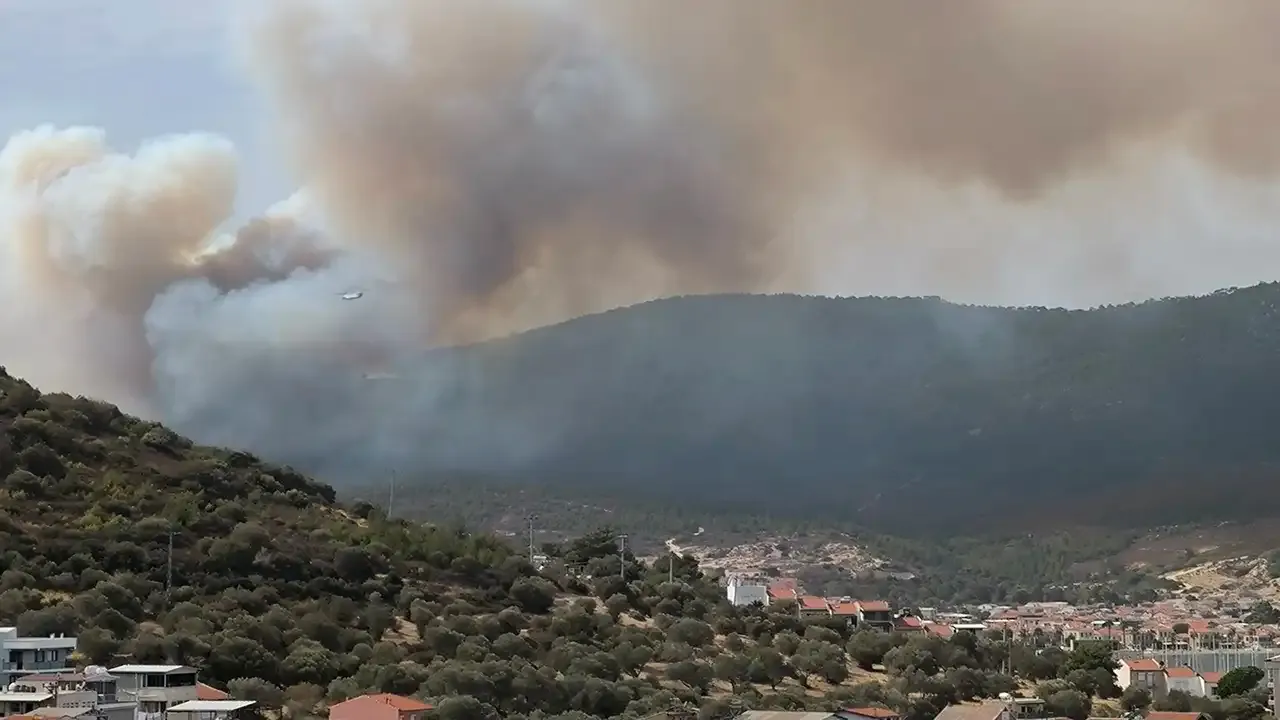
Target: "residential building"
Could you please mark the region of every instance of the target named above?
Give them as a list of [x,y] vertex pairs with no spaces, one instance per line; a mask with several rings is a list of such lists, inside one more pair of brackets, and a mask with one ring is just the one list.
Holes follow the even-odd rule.
[[1116,671],[1117,685],[1122,691],[1132,687],[1139,687],[1147,690],[1154,699],[1166,698],[1168,689],[1165,668],[1161,662],[1150,658],[1142,659],[1122,659]]
[[120,700],[116,689],[117,679],[106,672],[105,668],[90,666],[82,672],[52,673],[39,673],[24,676],[9,687],[15,690],[39,693],[52,693],[53,699],[48,707],[38,709],[37,714],[68,716],[88,716],[102,720],[133,720],[137,709],[136,702]]
[[800,617],[831,617],[831,610],[829,604],[825,598],[814,596],[800,596],[798,611]]
[[39,708],[52,705],[54,697],[52,693],[46,692],[26,692],[17,690],[0,692],[0,717],[6,717],[12,715],[25,715]]
[[412,698],[389,694],[374,694],[357,697],[331,706],[329,710],[329,720],[422,720],[425,713],[432,709],[431,706]]
[[901,720],[901,715],[892,710],[876,707],[853,707],[843,709],[835,713],[836,720]]
[[883,630],[887,632],[893,629],[894,620],[890,606],[886,601],[857,601],[857,621],[859,626],[867,626]]
[[249,720],[258,716],[257,703],[253,701],[235,700],[191,700],[171,706],[166,713],[166,720]]
[[950,704],[939,713],[934,720],[1015,720],[1015,713],[1006,702],[999,700],[990,700],[975,704]]
[[764,579],[733,575],[729,577],[726,589],[727,598],[734,607],[744,607],[756,604],[764,606],[769,605],[769,586]]
[[1169,667],[1165,669],[1167,691],[1179,691],[1194,697],[1201,697],[1205,696],[1204,682],[1200,675],[1192,668],[1183,666],[1184,667]]
[[138,720],[159,720],[170,707],[185,702],[198,700],[197,671],[192,667],[177,665],[158,665],[128,664],[112,668],[109,673],[117,678],[118,695],[123,699],[138,702]]
[[1223,672],[1204,672],[1200,674],[1205,697],[1216,698],[1218,684],[1224,674]]
[[0,688],[7,688],[9,684],[22,675],[42,671],[71,670],[69,658],[77,645],[77,638],[61,636],[39,637],[28,637],[20,636],[16,627],[0,627]]
[[1012,703],[1011,707],[1014,717],[1018,720],[1028,720],[1044,718],[1048,717],[1046,706],[1046,702],[1042,699],[1037,697],[1017,697],[1012,699]]
[[197,700],[227,700],[231,699],[229,693],[201,682],[196,683]]
[[843,619],[849,624],[857,624],[858,620],[858,603],[848,597],[844,597],[837,600],[830,600],[828,604],[832,615]]
[[[1276,718],[1280,720],[1280,699],[1277,698],[1277,693],[1280,693],[1280,654],[1267,659],[1265,663],[1268,681],[1272,689],[1272,700],[1271,704],[1273,713]],[[1214,688],[1216,694],[1216,682]]]

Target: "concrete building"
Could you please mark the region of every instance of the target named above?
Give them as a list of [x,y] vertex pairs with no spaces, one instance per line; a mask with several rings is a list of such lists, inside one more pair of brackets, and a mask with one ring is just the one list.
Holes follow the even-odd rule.
[[756,578],[733,575],[728,578],[726,589],[726,595],[731,604],[737,607],[743,607],[758,604],[766,607],[769,603],[769,586],[766,580]]
[[0,717],[6,717],[12,715],[25,715],[39,708],[51,705],[53,700],[53,693],[39,692],[9,691],[0,691]]
[[137,709],[137,704],[132,701],[122,701],[118,696],[116,688],[117,679],[100,666],[89,666],[82,672],[60,673],[39,673],[25,676],[11,685],[10,688],[27,692],[52,694],[50,704],[35,711],[35,715],[89,717],[99,720],[133,720]]
[[1280,692],[1280,655],[1276,655],[1266,660],[1265,667],[1267,678],[1272,689],[1272,712],[1275,717],[1280,720],[1280,700],[1277,699],[1277,692]]
[[117,680],[117,694],[123,700],[138,703],[137,720],[163,720],[165,712],[171,707],[186,702],[198,700],[197,673],[195,668],[178,665],[120,665],[109,671]]
[[19,635],[16,627],[0,627],[0,689],[7,688],[9,684],[23,675],[44,671],[71,670],[70,656],[77,647],[77,638],[61,636],[41,637],[24,637]]

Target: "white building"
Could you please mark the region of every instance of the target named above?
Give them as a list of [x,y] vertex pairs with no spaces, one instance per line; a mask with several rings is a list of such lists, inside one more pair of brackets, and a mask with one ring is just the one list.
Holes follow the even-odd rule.
[[742,607],[758,603],[766,607],[769,603],[768,584],[763,578],[735,576],[729,576],[726,589],[727,597],[732,605]]
[[1146,689],[1153,699],[1162,699],[1168,696],[1168,678],[1163,663],[1157,660],[1148,658],[1121,660],[1119,666],[1116,670],[1116,684],[1122,691],[1134,686]]
[[76,650],[77,638],[61,636],[39,637],[24,637],[19,635],[16,627],[0,627],[0,689],[6,688],[10,684],[24,675],[39,672],[64,670],[71,671],[70,655]]
[[121,700],[138,702],[137,720],[160,720],[172,706],[198,699],[196,668],[178,665],[139,665],[119,665],[108,672],[117,679],[117,691]]

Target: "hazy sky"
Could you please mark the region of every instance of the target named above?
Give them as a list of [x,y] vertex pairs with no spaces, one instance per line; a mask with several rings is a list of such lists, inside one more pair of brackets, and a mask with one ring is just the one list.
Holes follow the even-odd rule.
[[214,132],[230,138],[240,150],[243,168],[239,217],[249,216],[292,192],[277,155],[263,151],[265,126],[255,107],[255,98],[229,51],[227,32],[235,0],[203,0],[194,3],[171,0],[0,0],[0,142],[15,132],[48,123],[60,126],[85,125],[104,127],[113,146],[126,153],[141,141],[160,135],[198,131]]

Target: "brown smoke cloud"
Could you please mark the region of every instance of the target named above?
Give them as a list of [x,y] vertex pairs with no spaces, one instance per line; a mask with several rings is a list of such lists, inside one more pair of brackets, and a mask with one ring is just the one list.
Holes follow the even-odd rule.
[[[341,357],[386,364],[426,345],[474,340],[658,296],[719,291],[812,291],[847,294],[935,294],[975,302],[1081,305],[1197,291],[1261,280],[1280,257],[1271,235],[1280,217],[1280,196],[1271,183],[1280,167],[1280,46],[1272,38],[1280,13],[1275,0],[1127,0],[1113,4],[1028,0],[368,0],[350,3],[278,0],[253,6],[236,39],[303,193],[240,228],[231,226],[238,159],[227,141],[204,135],[164,137],[127,156],[111,150],[101,130],[43,128],[13,137],[0,153],[0,302],[0,340],[11,368],[49,386],[104,396],[229,443],[250,445],[283,430],[275,407],[332,396]],[[369,421],[281,441],[292,452],[369,435]],[[383,289],[341,312],[322,299],[373,284]],[[324,413],[310,406],[298,416],[307,423]]]
[[[338,10],[300,0],[275,4],[250,40],[253,68],[272,98],[297,165],[343,230],[412,269],[444,337],[470,338],[674,291],[770,289],[783,266],[802,269],[826,257],[832,247],[799,248],[792,235],[792,222],[853,167],[891,179],[909,177],[956,191],[977,183],[1014,204],[1032,204],[1073,179],[1111,171],[1128,152],[1190,151],[1219,170],[1256,177],[1275,173],[1280,141],[1270,127],[1280,108],[1280,46],[1273,42],[1280,6],[1266,0],[1211,4],[1193,0],[1135,0],[1103,7],[1058,0],[894,1],[780,0],[593,0],[589,2],[381,2]],[[979,246],[968,264],[988,268],[1018,247]],[[860,236],[833,241],[875,252],[885,238]],[[1092,265],[1105,266],[1113,256],[1100,248]]]

